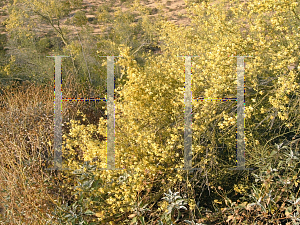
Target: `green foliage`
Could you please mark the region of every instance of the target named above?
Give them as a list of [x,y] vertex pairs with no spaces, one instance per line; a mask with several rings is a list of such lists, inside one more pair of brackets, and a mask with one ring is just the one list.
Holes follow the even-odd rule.
[[50,39],[51,38],[45,37],[43,38],[42,38],[38,41],[37,46],[38,50],[43,53],[48,52],[51,48],[53,46]]
[[75,224],[97,224],[96,222],[92,222],[91,217],[96,214],[90,210],[92,205],[97,203],[98,199],[93,196],[89,196],[89,194],[101,187],[103,183],[95,179],[91,172],[95,170],[95,166],[92,166],[87,163],[79,169],[73,172],[77,178],[77,186],[75,186],[76,193],[73,195],[78,196],[78,198],[72,205],[68,205],[68,203],[64,205],[60,205],[61,210],[56,212],[55,216],[59,218],[61,223],[68,224],[68,223]]
[[[280,145],[276,145],[271,154],[267,157],[267,161],[262,164],[258,175],[254,173],[255,179],[255,184],[252,184],[251,193],[245,192],[240,200],[244,202],[238,205],[234,202],[226,203],[228,207],[223,210],[228,216],[226,222],[232,221],[233,222],[238,223],[242,221],[251,223],[254,219],[263,222],[271,222],[277,224],[284,221],[291,221],[294,223],[300,220],[296,218],[299,211],[299,207],[297,203],[299,202],[299,165],[298,158],[299,154],[286,145],[284,147],[282,142]],[[235,189],[239,192],[241,190]]]
[[[60,20],[69,14],[71,10],[79,8],[81,4],[82,0],[60,1],[50,1],[20,0],[7,5],[7,10],[9,16],[5,22],[6,30],[9,36],[7,46],[11,50],[7,52],[9,58],[11,56],[15,58],[15,64],[9,66],[11,70],[10,74],[14,74],[14,76],[32,81],[45,82],[45,80],[53,80],[53,74],[49,73],[51,68],[54,66],[49,63],[49,58],[45,58],[46,54],[62,54],[65,47],[67,47],[69,41],[67,37],[68,30],[61,27]],[[42,27],[49,24],[53,30],[41,35],[36,28]],[[76,72],[77,70],[75,61],[73,62],[72,69]],[[70,65],[68,61],[66,65]],[[69,67],[69,71],[71,71],[70,66]]]
[[7,76],[7,71],[6,73],[5,68],[8,68],[4,65],[7,65],[9,59],[8,58],[6,55],[6,53],[7,49],[4,49],[7,44],[7,36],[5,34],[1,34],[0,37],[0,77],[2,78]]
[[81,26],[86,25],[87,21],[87,16],[86,18],[85,12],[81,11],[77,11],[74,16],[74,22],[77,26]]
[[7,41],[7,36],[4,34],[0,34],[0,51],[2,52],[4,49],[4,47]]

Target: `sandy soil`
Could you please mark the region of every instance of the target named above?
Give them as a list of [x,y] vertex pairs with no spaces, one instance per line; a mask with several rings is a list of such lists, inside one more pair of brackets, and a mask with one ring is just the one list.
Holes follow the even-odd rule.
[[[186,25],[190,24],[189,18],[186,17],[186,5],[184,0],[141,0],[140,3],[144,5],[153,9],[151,17],[157,16],[156,8],[160,5],[162,5],[164,14],[168,19],[168,21],[172,21],[177,24]],[[92,22],[96,19],[96,12],[99,6],[103,5],[106,2],[111,2],[113,1],[95,0],[83,0],[83,6],[87,16],[89,25],[94,29],[93,34],[97,35],[102,31],[101,26]],[[113,12],[119,8],[123,11],[127,11],[129,6],[126,6],[126,2],[122,3],[120,0],[116,0],[111,8],[109,13],[113,16]],[[0,4],[0,34],[5,34],[5,26],[1,23],[6,20],[8,16],[4,14],[5,10],[3,9],[4,5]],[[47,33],[48,30],[54,29],[49,25],[44,24],[40,24],[35,27],[36,32],[42,35]],[[64,25],[68,18],[65,18],[60,20],[61,27],[65,27],[73,31],[75,35],[76,29],[71,25]],[[75,10],[70,13],[72,17],[77,10]]]

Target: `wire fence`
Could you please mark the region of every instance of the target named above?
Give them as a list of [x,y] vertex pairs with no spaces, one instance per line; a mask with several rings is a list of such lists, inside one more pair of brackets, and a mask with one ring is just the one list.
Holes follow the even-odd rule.
[[[236,146],[237,148],[236,152],[237,158],[236,163],[236,167],[229,169],[234,170],[250,170],[253,168],[245,168],[245,135],[244,131],[245,123],[245,87],[244,83],[245,77],[245,67],[244,58],[249,56],[232,56],[237,58],[237,98],[202,98],[204,97],[193,98],[191,88],[191,58],[200,56],[177,56],[185,58],[185,88],[184,101],[185,105],[184,122],[184,168],[175,168],[178,170],[186,170],[190,171],[201,170],[201,168],[192,168],[192,100],[203,101],[237,101],[237,123],[236,134],[237,142]],[[55,100],[54,98],[54,167],[48,170],[69,170],[69,168],[62,168],[62,101],[105,101],[107,104],[107,132],[107,168],[97,168],[100,170],[121,170],[125,168],[115,168],[115,149],[114,136],[115,132],[114,128],[115,122],[114,97],[114,58],[123,56],[99,56],[102,57],[107,57],[107,99],[103,98],[62,98],[62,91],[61,59],[68,56],[46,56],[55,58],[54,91]]]

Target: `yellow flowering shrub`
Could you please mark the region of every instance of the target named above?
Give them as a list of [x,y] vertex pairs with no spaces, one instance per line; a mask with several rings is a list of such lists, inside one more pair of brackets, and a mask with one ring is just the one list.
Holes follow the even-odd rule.
[[[295,71],[288,71],[287,67],[291,62],[298,61],[297,45],[299,41],[296,26],[288,26],[290,22],[299,23],[291,11],[299,8],[295,1],[288,0],[283,3],[274,0],[264,1],[255,0],[248,2],[232,1],[230,6],[224,1],[212,7],[209,3],[193,4],[189,9],[189,15],[193,26],[181,27],[164,20],[157,23],[157,31],[162,42],[163,55],[154,56],[148,53],[142,54],[146,61],[144,66],[139,66],[131,53],[131,49],[123,45],[119,45],[119,55],[124,56],[116,61],[123,69],[126,81],[124,85],[115,89],[119,97],[115,101],[115,150],[116,168],[127,169],[122,171],[94,171],[95,176],[106,185],[95,190],[89,195],[100,196],[96,206],[97,210],[104,211],[102,221],[117,214],[125,215],[125,212],[133,212],[136,203],[141,196],[143,204],[157,202],[166,190],[177,186],[182,180],[183,172],[170,169],[183,166],[184,138],[184,58],[175,56],[182,55],[199,55],[192,59],[192,89],[193,97],[218,98],[236,98],[236,58],[230,55],[239,56],[250,55],[254,58],[245,58],[246,65],[245,72],[245,103],[246,166],[256,164],[261,158],[262,152],[266,153],[264,146],[274,135],[266,130],[278,131],[281,127],[280,122],[289,120],[288,128],[292,130],[299,121],[299,116],[295,113],[299,108],[299,102],[293,100],[299,97],[299,74]],[[204,170],[199,179],[205,179],[208,188],[216,187],[220,183],[234,187],[224,179],[234,173],[226,169],[236,165],[236,102],[202,101],[193,100],[193,166]],[[75,159],[75,146],[79,147],[83,155],[82,160],[91,161],[95,157],[101,159],[94,164],[101,168],[106,168],[106,142],[97,140],[91,136],[94,131],[106,137],[106,121],[100,118],[98,126],[83,126],[74,122],[71,131],[67,136],[65,154],[70,154],[65,166],[78,170],[80,164]],[[246,187],[234,186],[236,192],[243,193]],[[193,186],[188,182],[186,191],[191,191],[194,197]],[[228,153],[215,150],[223,144]],[[196,208],[194,202],[189,202],[192,211]],[[125,182],[119,182],[121,177],[126,175]],[[165,211],[166,205],[161,204],[161,210]],[[231,11],[223,9],[226,5]],[[293,120],[289,119],[293,114]]]

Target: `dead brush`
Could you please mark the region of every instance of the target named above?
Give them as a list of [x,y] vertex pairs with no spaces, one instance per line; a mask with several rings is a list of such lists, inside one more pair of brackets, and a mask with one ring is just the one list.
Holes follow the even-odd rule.
[[[67,186],[72,184],[71,180],[65,181],[62,173],[43,169],[52,166],[53,152],[52,148],[54,131],[53,116],[54,111],[53,86],[53,82],[40,86],[28,82],[18,86],[14,83],[2,89],[2,93],[0,96],[1,109],[0,107],[0,133],[1,137],[0,142],[0,208],[1,212],[0,219],[0,224],[50,224],[56,224],[51,215],[56,205],[68,200],[68,190],[59,190],[59,185],[63,183]],[[63,124],[72,119],[76,119],[76,114],[77,110],[87,111],[85,104],[70,104],[67,101],[67,105],[63,103]],[[68,97],[81,97],[79,96],[74,96],[75,90],[81,90],[83,97],[90,97],[84,88],[74,85],[72,89],[64,89],[64,94]],[[63,132],[67,132],[68,128],[64,125]],[[68,81],[72,81],[70,75]],[[51,191],[49,187],[53,187]]]

